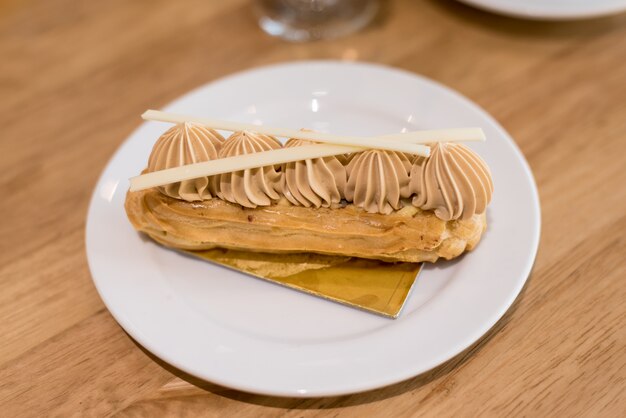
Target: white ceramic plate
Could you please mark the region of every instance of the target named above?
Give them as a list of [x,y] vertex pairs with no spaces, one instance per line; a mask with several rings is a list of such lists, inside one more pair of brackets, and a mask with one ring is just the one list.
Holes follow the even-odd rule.
[[599,17],[620,13],[626,11],[626,0],[459,0],[465,3],[493,12],[518,17],[542,20],[566,20]]
[[165,108],[169,111],[273,125],[359,135],[373,135],[425,128],[481,126],[489,138],[487,143],[471,144],[491,166],[496,192],[488,211],[489,230],[475,251],[453,262],[441,262],[424,268],[399,319],[392,320],[322,300],[164,249],[136,233],[126,219],[123,204],[129,178],[143,170],[153,143],[169,125],[154,122],[142,124],[117,151],[102,175],[94,193],[88,215],[86,236],[88,260],[96,287],[108,308],[124,329],[142,345],[167,362],[191,374],[225,386],[257,393],[287,396],[319,396],[345,394],[372,389],[407,379],[441,364],[471,345],[490,329],[512,304],[527,279],[537,251],[540,223],[538,196],[529,167],[511,138],[488,114],[460,95],[428,79],[402,71],[374,65],[331,62],[299,62],[251,70],[213,82],[187,94]]

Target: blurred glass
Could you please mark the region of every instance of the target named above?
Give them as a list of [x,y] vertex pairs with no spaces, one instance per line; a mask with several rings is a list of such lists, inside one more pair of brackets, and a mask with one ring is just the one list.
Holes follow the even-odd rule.
[[377,13],[379,6],[378,0],[256,0],[256,10],[261,28],[270,35],[277,36],[287,40],[300,42],[312,40],[337,38],[357,31],[370,23]]

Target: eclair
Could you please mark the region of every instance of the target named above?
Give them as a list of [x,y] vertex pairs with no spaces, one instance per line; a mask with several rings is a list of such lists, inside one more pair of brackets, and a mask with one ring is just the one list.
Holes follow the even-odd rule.
[[[166,246],[186,250],[203,250],[218,248],[267,253],[311,253],[397,262],[433,262],[440,258],[452,259],[476,247],[486,229],[486,209],[494,192],[491,175],[486,163],[473,151],[461,143],[432,143],[430,157],[419,157],[398,152],[370,149],[350,154],[311,159],[220,174],[127,193],[125,207],[128,217],[134,228]],[[156,141],[144,173],[216,159],[279,149],[283,146],[275,137],[245,131],[236,132],[226,139],[214,130],[196,124],[182,123],[171,128]],[[298,147],[313,142],[291,138],[283,147]]]

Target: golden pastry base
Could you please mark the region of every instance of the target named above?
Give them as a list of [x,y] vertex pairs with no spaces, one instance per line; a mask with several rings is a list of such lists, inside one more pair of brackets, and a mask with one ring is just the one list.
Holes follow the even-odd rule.
[[269,254],[220,249],[212,249],[201,251],[184,251],[189,254],[283,286],[298,290],[309,294],[391,318],[397,318],[421,269],[421,263],[387,263],[381,261],[311,254]]

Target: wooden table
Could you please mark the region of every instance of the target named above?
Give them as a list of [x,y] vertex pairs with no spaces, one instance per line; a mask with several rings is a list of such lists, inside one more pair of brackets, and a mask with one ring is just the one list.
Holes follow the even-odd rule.
[[[377,23],[361,33],[336,41],[294,45],[266,36],[256,26],[247,0],[137,1],[8,0],[0,4],[0,188],[3,197],[0,216],[0,416],[190,415],[251,417],[268,416],[594,416],[615,417],[626,412],[626,15],[575,23],[528,23],[477,11],[450,1],[391,0]],[[534,171],[541,195],[543,226],[540,248],[532,278],[512,309],[485,338],[461,355],[430,372],[393,386],[357,395],[311,400],[264,397],[218,387],[179,372],[138,346],[114,321],[95,291],[86,262],[84,232],[88,201],[99,174],[117,147],[140,122],[139,115],[147,108],[158,108],[188,90],[232,72],[264,64],[315,58],[358,60],[384,63],[425,75],[461,91],[497,118],[518,142]]]

